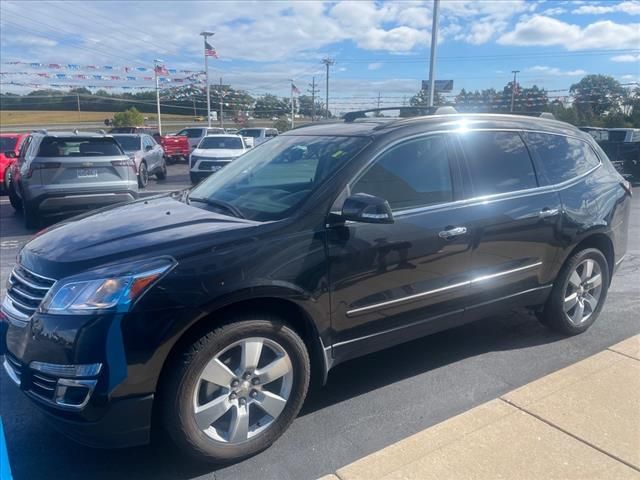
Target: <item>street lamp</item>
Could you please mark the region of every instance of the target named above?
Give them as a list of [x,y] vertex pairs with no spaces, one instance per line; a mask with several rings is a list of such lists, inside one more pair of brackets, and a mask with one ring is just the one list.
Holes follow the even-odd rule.
[[154,69],[155,75],[156,91],[157,111],[158,129],[158,133],[162,136],[161,112],[160,105],[159,82],[158,70],[158,66],[164,62],[160,59],[154,59]]
[[206,88],[207,110],[207,117],[208,127],[211,127],[211,120],[210,97],[210,91],[208,71],[208,56],[206,50],[207,38],[216,34],[213,32],[208,31],[204,31],[199,34],[203,36],[204,44],[204,51],[203,51],[205,63],[205,70]]

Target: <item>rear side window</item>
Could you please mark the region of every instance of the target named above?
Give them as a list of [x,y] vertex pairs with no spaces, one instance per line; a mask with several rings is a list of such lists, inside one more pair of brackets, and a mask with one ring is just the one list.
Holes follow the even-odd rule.
[[504,193],[538,187],[535,171],[527,149],[519,134],[514,132],[468,132],[460,135],[460,139],[463,147],[468,166],[475,195],[481,196]]
[[354,184],[351,189],[351,193],[365,193],[377,196],[388,201],[393,210],[397,210],[430,205],[453,201],[453,188],[446,142],[442,136],[430,136],[424,138],[408,141],[392,148],[381,155],[375,162]]
[[43,139],[39,146],[38,157],[85,157],[108,156],[122,156],[123,152],[114,138],[85,138],[71,137],[67,138],[61,137],[48,137]]
[[599,164],[599,160],[592,148],[585,141],[569,137],[540,133],[532,133],[526,132],[525,137],[526,141],[534,156],[548,184],[556,184],[569,180],[586,172]]
[[176,135],[181,136],[186,136],[189,138],[197,138],[201,136],[203,132],[202,129],[184,129],[181,131]]

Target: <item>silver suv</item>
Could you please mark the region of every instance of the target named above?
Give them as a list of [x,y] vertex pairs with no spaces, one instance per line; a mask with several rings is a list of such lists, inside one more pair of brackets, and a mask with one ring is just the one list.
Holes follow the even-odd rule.
[[17,160],[12,167],[9,193],[10,201],[15,210],[23,212],[26,228],[35,228],[39,226],[41,218],[81,212],[94,208],[135,199],[138,195],[138,184],[135,163],[126,155],[113,137],[103,134],[81,133],[52,133],[41,132],[31,134],[24,140]]

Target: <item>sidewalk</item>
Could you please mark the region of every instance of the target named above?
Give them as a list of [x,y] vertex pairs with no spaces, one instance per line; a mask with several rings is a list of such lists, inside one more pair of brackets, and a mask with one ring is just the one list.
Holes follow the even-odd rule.
[[522,479],[533,480],[640,479],[640,335],[628,339],[600,353],[506,394],[496,399],[436,425],[340,469],[334,474],[325,476],[320,480],[465,479]]

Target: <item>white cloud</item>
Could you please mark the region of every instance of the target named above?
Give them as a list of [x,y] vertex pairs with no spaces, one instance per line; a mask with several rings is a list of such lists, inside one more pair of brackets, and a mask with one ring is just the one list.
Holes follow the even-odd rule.
[[583,27],[548,17],[536,15],[518,22],[513,30],[502,35],[496,42],[503,45],[532,46],[560,46],[572,51],[578,50],[612,48],[636,48],[640,42],[640,24],[619,24],[608,20],[596,22]]
[[582,76],[587,74],[588,72],[582,69],[568,70],[562,70],[556,67],[555,67],[537,65],[528,69],[528,71],[542,73],[553,76],[569,76],[567,77],[576,76]]
[[376,63],[372,63],[368,64],[368,70],[376,70],[380,69],[383,65],[384,64],[378,62]]
[[628,0],[617,4],[599,5],[582,5],[578,8],[573,10],[572,13],[577,14],[591,14],[620,13],[625,13],[631,15],[640,15],[640,1],[632,0]]
[[640,62],[640,54],[625,54],[621,55],[618,55],[611,58],[612,61],[617,62],[625,62],[629,63],[634,62]]
[[556,16],[561,15],[567,12],[568,11],[564,8],[560,7],[556,7],[552,8],[549,8],[543,11],[541,15],[550,16]]

